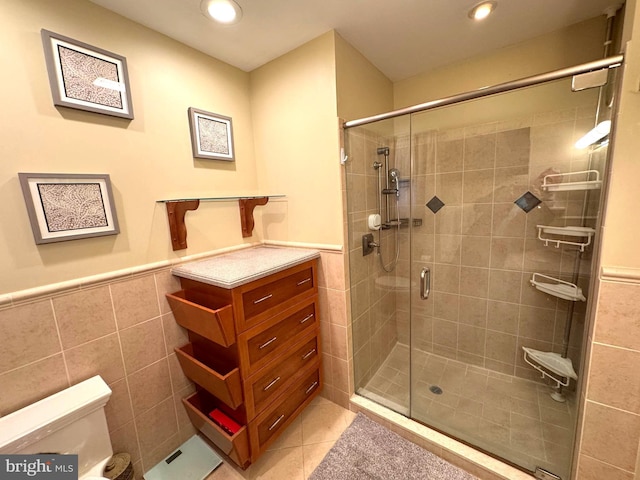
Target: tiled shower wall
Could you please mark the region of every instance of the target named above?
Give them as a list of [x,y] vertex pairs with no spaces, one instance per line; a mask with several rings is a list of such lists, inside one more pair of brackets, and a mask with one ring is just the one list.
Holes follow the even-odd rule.
[[[171,275],[168,268],[120,278],[100,284],[31,298],[20,303],[7,304],[0,307],[0,338],[4,339],[0,353],[0,417],[95,375],[101,375],[113,392],[106,408],[107,419],[114,452],[129,452],[138,475],[155,465],[195,432],[183,408],[181,400],[193,391],[193,385],[182,373],[173,349],[188,342],[187,334],[175,321],[164,294],[180,290],[179,280]],[[319,285],[324,377],[325,383],[324,396],[346,407],[349,397],[348,343],[343,253],[321,251]]]
[[[424,266],[430,266],[433,275],[430,302],[420,302],[413,326],[414,344],[426,351],[523,378],[538,379],[539,375],[522,358],[522,345],[545,351],[561,352],[569,302],[538,291],[529,282],[534,272],[570,281],[577,253],[575,248],[547,246],[539,239],[537,225],[579,225],[584,192],[551,193],[541,190],[542,179],[546,174],[574,172],[587,169],[587,154],[572,147],[575,141],[593,126],[593,108],[585,108],[536,115],[513,122],[495,123],[456,130],[414,135],[413,215],[422,217],[422,226],[414,228],[413,247],[413,276]],[[583,335],[585,304],[578,301],[574,312],[569,355],[578,370]],[[591,250],[587,249],[580,263],[579,284],[588,297]],[[527,192],[532,193],[543,202],[527,213],[513,202]],[[595,226],[600,190],[588,198],[588,226]],[[436,195],[445,205],[436,214],[424,205]],[[602,168],[604,155],[597,153],[593,156],[591,168]]]
[[[536,380],[540,377],[522,358],[522,346],[548,351],[561,352],[569,302],[538,291],[528,283],[535,272],[570,281],[576,257],[576,248],[545,246],[538,238],[537,225],[580,225],[584,192],[545,192],[540,188],[543,175],[603,168],[606,149],[594,153],[589,168],[587,154],[572,147],[575,141],[594,125],[593,107],[586,107],[541,114],[515,120],[443,131],[418,133],[412,136],[411,160],[408,134],[390,140],[362,129],[349,132],[351,165],[347,164],[347,181],[350,204],[349,215],[352,242],[350,247],[353,296],[356,382],[377,369],[391,342],[397,339],[403,344],[409,341],[409,297],[407,287],[411,284],[414,320],[411,324],[413,345],[423,350],[503,373]],[[400,260],[394,274],[404,278],[406,289],[395,289],[395,303],[389,291],[375,291],[376,279],[382,274],[372,256],[362,258],[360,237],[366,230],[366,214],[377,212],[374,160],[381,160],[375,149],[383,144],[391,147],[391,162],[406,180],[413,161],[410,200],[407,181],[401,183],[401,218],[411,216],[422,223],[413,229],[411,274],[409,270],[409,229],[400,229]],[[585,302],[576,302],[573,316],[569,354],[578,371],[584,327]],[[578,283],[588,298],[591,251],[590,246],[582,256]],[[419,271],[428,266],[432,272],[431,294],[427,301],[419,300]],[[528,190],[543,202],[527,214],[513,202]],[[600,189],[587,196],[587,226],[594,226],[599,205]],[[396,333],[378,329],[379,336],[373,335],[371,317],[381,316]],[[436,214],[424,205],[436,195],[445,204]],[[384,259],[393,258],[393,252],[386,251]],[[395,304],[396,312],[386,310]]]
[[[395,289],[384,280],[394,281],[395,272],[390,273],[384,272],[380,256],[388,268],[396,256],[396,242],[394,230],[372,232],[367,226],[367,216],[379,212],[377,191],[378,187],[378,173],[373,167],[374,161],[383,161],[384,157],[376,153],[377,147],[385,145],[378,135],[360,129],[349,131],[349,160],[346,164],[347,207],[349,264],[354,366],[355,388],[366,383],[377,370],[397,341],[400,330],[397,326],[397,315]],[[362,236],[373,232],[375,242],[380,243],[380,255],[376,249],[369,255],[363,257]],[[384,183],[384,175],[381,169],[382,181]],[[400,258],[399,265],[404,262]]]

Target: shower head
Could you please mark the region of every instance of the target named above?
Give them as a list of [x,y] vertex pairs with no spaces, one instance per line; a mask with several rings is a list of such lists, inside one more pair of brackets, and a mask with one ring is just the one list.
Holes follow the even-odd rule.
[[[393,185],[395,185],[395,187],[386,189],[385,190],[393,191],[398,199],[400,194],[399,185],[399,170],[395,168],[393,168],[389,170],[388,175],[389,182]],[[384,189],[382,193],[385,193]]]
[[377,154],[379,155],[383,155],[388,156],[389,154],[389,147],[381,147],[377,148]]

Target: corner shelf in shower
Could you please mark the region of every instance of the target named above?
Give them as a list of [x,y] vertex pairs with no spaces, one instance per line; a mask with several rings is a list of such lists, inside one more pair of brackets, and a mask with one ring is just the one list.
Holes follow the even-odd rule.
[[[571,359],[567,358],[563,358],[560,354],[552,352],[545,352],[522,346],[525,362],[541,373],[543,378],[548,377],[559,385],[568,386],[571,379],[577,380],[577,374],[573,367]],[[557,375],[557,377],[551,374]]]
[[263,196],[233,196],[169,199],[157,200],[157,203],[165,203],[167,211],[173,251],[187,248],[187,244],[186,240],[187,232],[185,221],[186,211],[195,210],[199,207],[201,201],[209,202],[212,201],[219,202],[238,201],[240,211],[241,227],[243,239],[251,236],[255,224],[253,216],[253,211],[256,206],[266,205],[271,198],[282,198],[286,195],[265,195]]
[[575,284],[535,272],[530,280],[531,285],[535,287],[538,290],[559,298],[571,301],[586,301],[586,297],[582,293],[582,289]]
[[[602,185],[599,172],[596,170],[588,170],[582,171],[561,174],[554,174],[546,175],[543,179],[542,189],[552,192],[559,191],[579,191],[600,189]],[[566,182],[560,182],[567,177],[577,176],[580,175],[584,175],[586,179]],[[555,183],[554,179],[560,180],[559,183]]]
[[[555,226],[537,225],[538,231],[538,239],[544,242],[545,246],[554,243],[557,249],[560,245],[570,245],[579,247],[580,251],[584,251],[585,247],[591,244],[592,238],[595,234],[595,229],[588,227],[571,226],[561,227]],[[553,238],[542,238],[543,233],[545,234],[558,236],[569,237],[582,238],[587,240],[582,242]]]

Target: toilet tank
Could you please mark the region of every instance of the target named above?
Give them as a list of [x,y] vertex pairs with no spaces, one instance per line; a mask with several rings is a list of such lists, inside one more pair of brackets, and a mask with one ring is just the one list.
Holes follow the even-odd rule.
[[111,395],[111,390],[100,376],[95,376],[10,414],[0,418],[0,454],[26,454],[47,453],[78,454],[78,462],[79,476],[89,475],[101,475],[102,469],[113,453],[105,415],[104,408]]

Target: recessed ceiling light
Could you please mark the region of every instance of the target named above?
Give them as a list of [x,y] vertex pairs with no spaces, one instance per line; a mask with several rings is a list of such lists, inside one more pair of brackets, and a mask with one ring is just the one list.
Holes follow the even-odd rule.
[[201,5],[201,10],[205,16],[221,24],[230,25],[239,22],[242,16],[242,8],[233,0],[202,0]]
[[477,20],[481,20],[489,16],[492,12],[497,6],[497,1],[486,1],[488,2],[483,2],[473,7],[469,12],[468,16],[472,19]]

